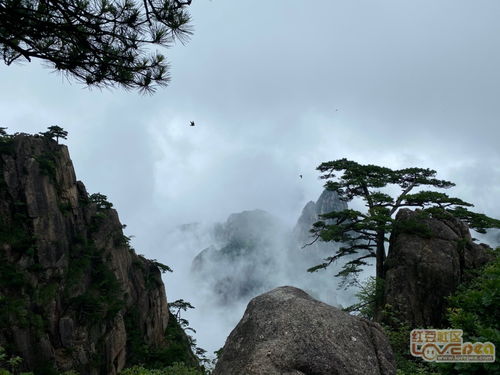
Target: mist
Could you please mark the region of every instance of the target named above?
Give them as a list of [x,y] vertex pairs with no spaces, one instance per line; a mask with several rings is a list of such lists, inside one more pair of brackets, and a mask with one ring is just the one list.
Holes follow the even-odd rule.
[[[325,191],[316,202],[309,202],[291,226],[277,216],[260,209],[248,210],[232,214],[223,222],[201,223],[187,223],[167,230],[160,241],[169,252],[157,255],[159,261],[166,262],[174,269],[174,273],[165,275],[169,301],[186,298],[196,309],[181,314],[197,332],[193,335],[198,346],[208,351],[208,356],[213,356],[213,352],[221,348],[230,332],[240,320],[249,301],[256,296],[279,286],[288,285],[300,288],[319,300],[341,308],[355,303],[357,287],[340,288],[340,279],[334,277],[346,260],[334,263],[326,270],[310,273],[306,270],[320,263],[338,248],[338,244],[317,242],[310,244],[314,238],[308,233],[313,223],[319,219],[318,214],[346,208],[335,193]],[[360,277],[360,282],[373,273],[373,267],[367,267]]]

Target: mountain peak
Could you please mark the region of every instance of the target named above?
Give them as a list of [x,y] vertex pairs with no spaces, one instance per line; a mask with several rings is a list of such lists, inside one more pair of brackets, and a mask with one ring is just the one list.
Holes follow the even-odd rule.
[[337,192],[324,189],[316,202],[310,201],[305,205],[293,231],[293,232],[299,243],[306,243],[310,238],[310,230],[313,224],[320,219],[320,215],[325,213],[341,211],[347,209],[347,203],[341,200],[340,199]]

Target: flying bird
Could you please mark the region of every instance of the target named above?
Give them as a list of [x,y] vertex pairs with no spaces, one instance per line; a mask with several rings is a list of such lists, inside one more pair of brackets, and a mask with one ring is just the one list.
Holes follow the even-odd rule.
[[190,126],[195,126],[195,122],[194,121],[190,121]]
[[298,176],[302,179],[303,177],[302,173],[301,175]]

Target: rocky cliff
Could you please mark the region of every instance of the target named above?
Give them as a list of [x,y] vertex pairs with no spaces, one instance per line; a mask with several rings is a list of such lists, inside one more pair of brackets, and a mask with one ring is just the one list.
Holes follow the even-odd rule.
[[391,233],[388,255],[385,263],[386,273],[384,297],[384,302],[397,317],[415,327],[441,327],[445,323],[444,318],[446,306],[446,297],[455,292],[459,284],[466,280],[469,271],[479,268],[492,259],[489,247],[483,244],[478,245],[473,242],[467,225],[457,219],[451,218],[433,218],[423,215],[422,211],[412,211],[408,209],[401,209],[396,216],[395,230]]
[[46,136],[21,135],[0,137],[0,345],[24,359],[23,368],[44,374],[53,369],[63,371],[72,369],[84,374],[115,374],[147,348],[154,349],[168,346],[165,336],[169,316],[165,292],[158,264],[135,254],[129,246],[116,212],[102,195],[88,195],[83,184],[77,181],[67,148]]

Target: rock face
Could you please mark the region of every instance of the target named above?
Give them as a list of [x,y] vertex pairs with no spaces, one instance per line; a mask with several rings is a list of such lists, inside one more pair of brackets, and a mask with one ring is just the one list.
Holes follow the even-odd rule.
[[242,319],[228,338],[213,375],[233,375],[237,374],[254,375],[322,375],[395,374],[396,370],[392,352],[388,341],[378,324],[352,316],[336,308],[316,300],[301,290],[293,287],[286,286],[275,289],[251,300]]
[[319,220],[319,215],[332,212],[342,211],[347,209],[347,203],[339,199],[338,194],[334,191],[330,191],[325,189],[316,202],[311,201],[307,203],[302,212],[293,231],[296,238],[301,245],[310,241],[310,234],[309,230],[312,228],[313,224]]
[[473,243],[468,227],[458,219],[440,219],[423,217],[421,211],[412,211],[408,209],[401,209],[396,217],[396,228],[391,235],[388,255],[385,263],[386,273],[384,298],[387,305],[401,318],[409,323],[413,327],[442,327],[446,304],[446,297],[453,293],[466,276],[468,271],[481,266],[493,258],[487,251],[488,246],[483,244],[479,245]]
[[115,374],[122,369],[133,354],[134,348],[143,345],[153,348],[166,345],[165,334],[169,316],[164,288],[159,270],[155,263],[135,254],[129,247],[116,211],[103,199],[90,199],[83,184],[77,181],[67,148],[46,137],[19,135],[0,137],[0,346],[24,358],[23,367],[30,370],[53,368],[62,371],[73,369],[83,374]]

